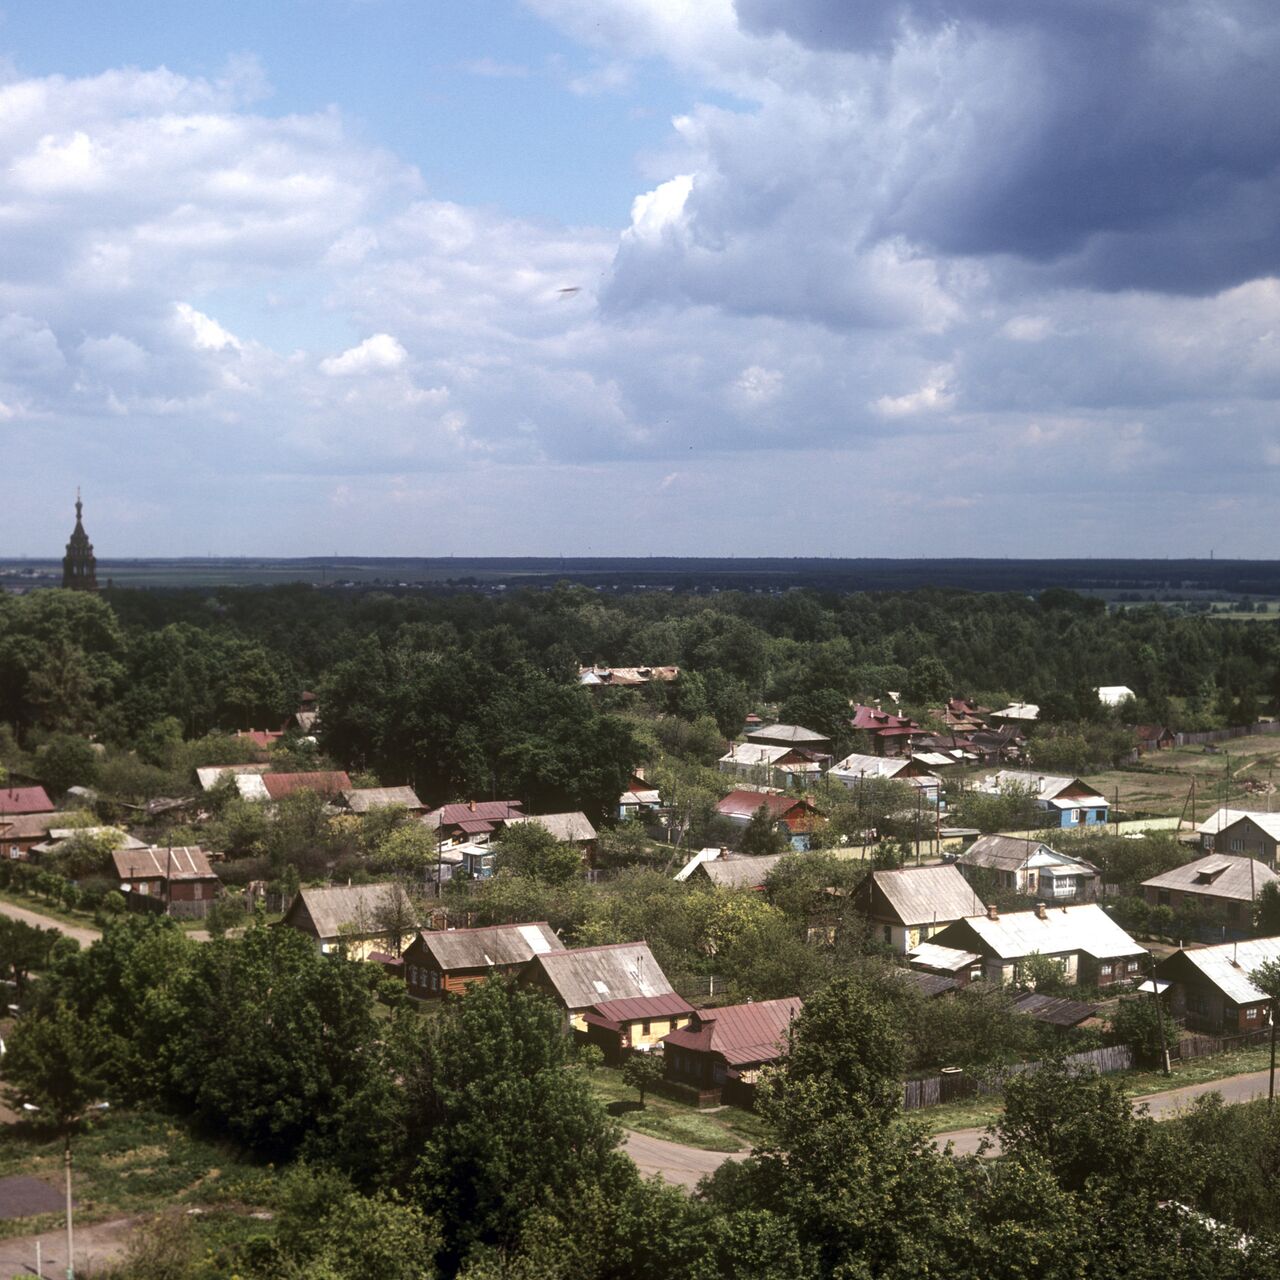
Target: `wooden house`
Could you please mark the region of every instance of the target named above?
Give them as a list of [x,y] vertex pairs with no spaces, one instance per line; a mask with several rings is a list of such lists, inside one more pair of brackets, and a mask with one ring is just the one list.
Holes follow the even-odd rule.
[[833,765],[828,776],[855,793],[869,779],[886,779],[906,783],[918,791],[932,807],[938,807],[942,801],[942,781],[932,770],[909,755],[883,756],[853,753]]
[[23,815],[53,813],[55,808],[43,786],[34,786],[0,788],[0,821],[16,816]]
[[113,850],[112,859],[120,890],[133,899],[162,905],[153,908],[173,916],[186,917],[202,917],[209,903],[218,897],[221,887],[220,881],[209,865],[208,854],[199,847],[162,847],[140,847]]
[[401,951],[412,939],[416,930],[410,929],[393,939],[388,936],[387,918],[402,915],[403,887],[393,883],[301,888],[285,912],[280,925],[297,929],[311,938],[320,952],[344,954],[353,959],[363,959],[374,950]]
[[472,984],[495,974],[511,977],[518,975],[535,955],[564,949],[562,942],[546,922],[461,929],[420,931],[405,949],[403,972],[410,995],[422,999],[438,998],[446,994],[462,995]]
[[1280,879],[1268,866],[1253,859],[1214,853],[1153,877],[1142,884],[1143,896],[1150,906],[1169,906],[1174,912],[1193,903],[1203,909],[1222,911],[1228,924],[1246,930],[1252,922],[1253,905],[1265,885]]
[[1177,736],[1169,726],[1145,724],[1133,726],[1140,753],[1155,751],[1171,750],[1176,746]]
[[632,1051],[646,1052],[660,1047],[664,1036],[687,1024],[694,1013],[693,1007],[675,992],[663,995],[597,1002],[584,1015],[586,1041],[602,1049],[607,1063],[618,1064]]
[[751,743],[734,743],[716,764],[719,772],[733,775],[755,785],[788,788],[799,788],[819,780],[830,757],[819,756],[805,748],[783,745],[767,745]]
[[955,866],[967,877],[980,872],[992,873],[1000,889],[1053,902],[1086,901],[1096,900],[1101,894],[1101,871],[1089,862],[1060,853],[1041,841],[1000,835],[987,835],[979,838],[957,860]]
[[1267,1026],[1271,1000],[1251,981],[1250,974],[1264,963],[1280,961],[1280,937],[1271,937],[1176,951],[1162,960],[1155,967],[1156,980],[1171,984],[1166,998],[1174,1016],[1183,1019],[1190,1030],[1229,1035],[1259,1030]]
[[698,852],[675,874],[674,879],[695,884],[710,884],[717,888],[762,890],[770,873],[786,857],[795,856],[790,854],[752,856],[735,853],[722,848],[708,847]]
[[663,1040],[665,1077],[669,1082],[694,1089],[700,1106],[718,1105],[721,1101],[742,1106],[751,1106],[760,1069],[777,1062],[786,1052],[791,1024],[803,1007],[800,998],[794,997],[696,1011],[684,1027],[667,1035]]
[[449,803],[427,813],[422,820],[427,826],[436,831],[438,840],[443,848],[462,843],[483,843],[495,837],[510,819],[524,816],[523,803],[518,800],[504,800],[478,801],[474,799],[466,802]]
[[850,728],[864,736],[865,742],[875,755],[909,755],[912,741],[924,732],[918,723],[910,718],[881,710],[880,705],[871,706],[856,704],[849,722]]
[[929,941],[941,946],[982,956],[985,980],[1005,984],[1021,982],[1024,964],[1033,954],[1061,961],[1066,982],[1102,987],[1141,979],[1148,953],[1095,903],[1050,908],[1043,904],[1033,910],[1000,914],[995,905],[988,905],[987,914],[958,920],[935,934]]
[[619,797],[617,815],[621,821],[632,818],[643,819],[658,813],[662,803],[659,789],[646,779],[644,769],[637,769],[632,775],[627,787]]
[[1280,813],[1221,808],[1197,827],[1202,849],[1207,853],[1211,852],[1252,857],[1275,869],[1277,863],[1277,853],[1280,842]]
[[951,923],[984,910],[984,905],[962,875],[951,865],[940,865],[870,872],[854,891],[851,901],[853,908],[867,918],[875,932],[899,954],[907,953]]
[[425,813],[427,808],[409,785],[397,787],[353,788],[342,792],[341,801],[350,812],[357,815],[364,815],[379,809],[398,808],[415,815]]
[[784,746],[794,748],[802,748],[818,756],[826,756],[829,760],[832,755],[832,740],[824,735],[799,725],[781,724],[770,725],[750,728],[745,734],[747,742],[759,745]]
[[811,833],[825,822],[810,799],[790,794],[739,789],[731,792],[716,805],[716,812],[737,830],[742,831],[749,827],[757,812],[763,808],[770,823],[786,840],[794,850],[808,850]]
[[670,995],[674,991],[645,942],[634,942],[570,949],[553,950],[534,955],[519,977],[520,983],[547,994],[564,1010],[571,1029],[586,1035],[585,1014],[602,1002]]
[[985,958],[979,953],[940,945],[930,941],[919,944],[907,953],[907,960],[911,969],[926,974],[939,976],[953,981],[956,987],[963,987],[972,982],[983,980],[985,972]]
[[66,818],[55,812],[19,814],[0,817],[0,856],[13,860],[28,860],[34,847],[47,840],[49,831]]
[[985,780],[982,789],[996,795],[1020,789],[1029,792],[1046,828],[1072,829],[1081,827],[1104,826],[1109,819],[1109,804],[1103,794],[1079,778],[1041,774],[1026,770],[1002,770]]
[[535,815],[520,815],[507,819],[505,827],[514,827],[527,824],[534,824],[548,831],[558,842],[575,846],[588,862],[593,858],[597,847],[598,833],[586,815],[580,811],[562,813]]

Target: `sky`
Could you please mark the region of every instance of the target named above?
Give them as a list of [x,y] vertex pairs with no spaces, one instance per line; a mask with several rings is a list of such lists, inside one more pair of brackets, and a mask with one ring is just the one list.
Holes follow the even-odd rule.
[[1278,556],[1272,499],[1280,474],[1280,14],[1274,0],[497,0],[0,0],[0,557],[61,554],[78,484],[98,555],[395,555]]

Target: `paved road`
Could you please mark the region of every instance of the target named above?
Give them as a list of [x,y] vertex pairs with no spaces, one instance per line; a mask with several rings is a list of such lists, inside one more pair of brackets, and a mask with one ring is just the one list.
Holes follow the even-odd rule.
[[659,1173],[666,1181],[692,1189],[705,1175],[715,1172],[725,1160],[741,1160],[745,1153],[729,1154],[685,1146],[633,1131],[626,1131],[624,1147],[645,1177]]
[[[1156,1120],[1169,1118],[1188,1107],[1198,1098],[1208,1093],[1219,1092],[1227,1103],[1247,1102],[1268,1095],[1269,1070],[1258,1071],[1133,1098],[1134,1107],[1145,1106]],[[980,1127],[937,1134],[935,1140],[940,1147],[951,1141],[957,1155],[976,1154],[980,1142],[986,1131]],[[998,1154],[998,1144],[991,1149],[990,1154]]]
[[29,909],[0,900],[0,914],[43,928],[53,928],[87,946],[100,939],[102,933],[98,930],[88,927],[71,925]]

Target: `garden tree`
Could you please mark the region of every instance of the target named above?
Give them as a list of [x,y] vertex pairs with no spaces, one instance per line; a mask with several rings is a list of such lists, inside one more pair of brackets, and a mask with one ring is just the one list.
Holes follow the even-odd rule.
[[0,973],[14,984],[14,994],[19,1005],[23,1004],[29,976],[33,970],[40,970],[49,964],[55,945],[62,936],[56,928],[41,928],[7,916],[0,916]]
[[948,797],[960,819],[967,825],[975,827],[984,833],[1016,831],[1034,832],[1044,828],[1048,819],[1036,806],[1034,790],[1029,786],[1019,783],[1008,783],[996,794],[970,789],[957,796]]
[[1256,902],[1254,916],[1254,930],[1257,937],[1272,937],[1280,935],[1280,883],[1272,881],[1262,886]]
[[626,819],[615,826],[601,831],[597,842],[596,863],[600,868],[615,869],[632,866],[652,866],[660,868],[668,862],[670,855],[668,850],[656,848],[642,823],[635,819]]
[[912,854],[911,846],[907,841],[899,837],[889,837],[877,842],[872,851],[872,870],[897,870],[907,864]]
[[751,817],[738,842],[741,852],[752,855],[768,855],[781,853],[786,848],[788,841],[779,828],[766,805],[762,804]]
[[958,1066],[980,1073],[1011,1064],[1035,1048],[1037,1037],[1036,1023],[1012,1012],[1013,995],[1007,988],[979,981],[968,985],[945,999],[928,999],[903,985],[899,998],[900,1017],[911,1068]]
[[272,873],[278,876],[286,866],[293,866],[305,875],[318,874],[323,870],[328,851],[328,805],[324,796],[308,788],[290,792],[273,803],[263,839],[263,845]]
[[828,686],[815,688],[803,693],[795,694],[784,701],[779,709],[779,719],[784,723],[801,725],[822,734],[831,740],[838,759],[847,752],[853,736],[849,727],[850,713],[848,697]]
[[640,1107],[644,1108],[646,1092],[650,1090],[662,1080],[664,1073],[664,1061],[661,1053],[632,1052],[623,1063],[622,1071],[623,1084],[638,1091]]
[[860,863],[821,852],[811,852],[802,856],[782,859],[774,867],[765,881],[765,896],[769,902],[783,912],[802,936],[811,925],[821,928],[836,925],[843,912],[844,901],[864,878],[866,871]]
[[97,767],[97,756],[92,744],[85,739],[68,734],[56,734],[37,751],[37,767],[41,780],[54,795],[62,795],[71,786],[91,786],[96,779]]
[[393,956],[400,956],[406,940],[424,918],[425,913],[421,905],[416,902],[400,881],[392,881],[388,887],[387,892],[374,911],[373,927],[385,938],[388,951]]
[[583,861],[580,851],[572,845],[558,840],[549,830],[538,823],[533,821],[505,826],[495,846],[497,870],[552,884],[562,884],[582,875]]
[[104,875],[112,869],[112,853],[123,845],[124,833],[113,828],[82,829],[60,843],[47,860],[48,864],[61,875],[77,880],[86,877]]
[[414,821],[414,817],[403,805],[380,806],[363,815],[348,815],[354,819],[354,829],[357,844],[367,854],[374,853],[388,836],[404,827],[423,825]]
[[737,999],[771,999],[797,995],[806,996],[824,984],[830,976],[833,960],[823,948],[809,942],[781,913],[771,909],[748,920],[720,945],[715,960],[716,972],[728,976]]
[[261,856],[265,854],[272,822],[266,805],[244,799],[235,790],[235,785],[229,776],[220,781],[211,794],[217,817],[206,826],[206,841],[209,846],[232,857]]
[[1179,1039],[1178,1029],[1172,1018],[1164,1016],[1158,1011],[1151,999],[1143,998],[1121,999],[1109,1017],[1109,1033],[1114,1042],[1131,1045],[1140,1059],[1151,1064],[1163,1062],[1165,1051],[1174,1047]]
[[904,692],[906,700],[913,705],[933,705],[944,701],[952,694],[953,682],[947,668],[936,655],[926,654],[917,659],[909,668]]
[[1065,995],[1070,985],[1067,981],[1065,962],[1033,951],[1022,963],[1020,967],[1021,980],[1039,994],[1058,996]]
[[421,1207],[440,1220],[444,1244],[442,1259],[447,1272],[459,1265],[475,1247],[515,1248],[531,1215],[547,1214],[569,1235],[577,1227],[582,1206],[597,1195],[620,1198],[637,1182],[635,1167],[617,1148],[621,1131],[597,1104],[584,1077],[568,1067],[568,1046],[558,1010],[544,998],[494,979],[473,987],[463,999],[447,1003],[436,1020],[428,1067],[412,1101],[418,1124],[425,1135],[416,1182]]
[[87,1109],[102,1099],[107,1082],[105,1043],[92,1026],[84,1025],[73,1007],[61,1000],[21,1015],[6,1040],[6,1050],[0,1068],[6,1100],[15,1109],[29,1105],[37,1110],[39,1121],[66,1134]]
[[1103,874],[1104,883],[1120,885],[1126,891],[1140,896],[1142,882],[1184,864],[1200,855],[1177,839],[1175,832],[1146,833],[1140,840],[1114,835],[1082,835],[1070,845],[1073,854],[1096,865]]
[[204,921],[204,928],[214,938],[224,937],[229,931],[243,927],[248,917],[248,910],[243,896],[237,892],[225,892],[209,905]]
[[827,824],[818,828],[812,835],[813,843],[826,847],[867,843],[884,828],[893,814],[906,811],[914,813],[917,793],[908,783],[877,777],[860,777],[851,788],[837,782],[826,781],[815,789],[814,802],[819,811],[827,817]]
[[420,883],[437,870],[441,845],[436,832],[421,823],[398,825],[385,834],[370,856],[370,864],[376,872],[393,874]]

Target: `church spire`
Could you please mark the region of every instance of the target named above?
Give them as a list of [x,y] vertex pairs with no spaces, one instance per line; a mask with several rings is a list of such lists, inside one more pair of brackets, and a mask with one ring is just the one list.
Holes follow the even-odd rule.
[[78,485],[75,507],[76,511],[76,522],[63,559],[63,588],[71,590],[97,591],[96,570],[96,560],[93,547],[82,524],[82,503],[80,489]]

